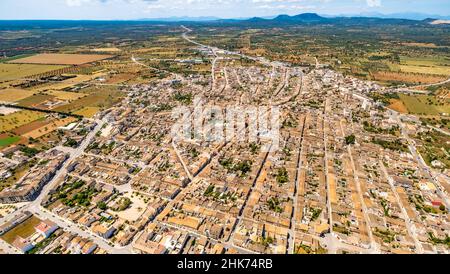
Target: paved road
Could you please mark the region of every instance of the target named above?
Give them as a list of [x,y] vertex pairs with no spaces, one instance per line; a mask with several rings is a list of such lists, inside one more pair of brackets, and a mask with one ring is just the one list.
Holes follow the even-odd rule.
[[[328,97],[325,102],[325,115],[323,123],[324,127],[323,128],[324,152],[324,159],[325,175],[327,186],[327,201],[328,215],[330,230],[330,237],[331,237],[335,238],[333,232],[333,221],[332,214],[331,195],[331,191],[329,178],[328,174],[329,174],[328,160],[330,159],[328,153],[328,133],[326,129],[325,131],[325,123],[327,123],[326,111],[330,103]],[[329,253],[335,254],[336,252],[337,251],[333,250]]]
[[450,83],[450,78],[448,79],[437,83],[429,84],[414,86],[412,88],[426,87],[430,87],[434,86],[443,85],[447,83]]
[[67,172],[67,168],[72,161],[81,155],[95,136],[97,132],[101,129],[105,122],[106,121],[101,120],[97,120],[97,125],[85,138],[77,149],[73,149],[65,148],[61,150],[70,154],[69,158],[68,158],[50,181],[44,186],[39,195],[35,200],[31,202],[27,205],[1,219],[0,223],[5,222],[10,219],[32,208],[38,208],[44,199],[49,193],[53,188],[55,188],[59,181],[66,176]]
[[[379,248],[374,239],[372,231],[370,224],[370,220],[368,216],[368,210],[364,201],[364,199],[358,174],[356,168],[352,153],[352,149],[350,145],[347,148],[347,152],[349,156],[352,170],[354,179],[356,186],[362,210],[363,215],[366,225],[366,227],[370,242],[370,249],[372,253],[380,253]],[[341,119],[340,124],[341,130],[343,134],[342,138],[343,137],[345,137],[345,132],[342,124],[342,120]]]
[[415,145],[415,141],[410,138],[407,131],[406,127],[401,119],[402,115],[394,111],[390,111],[391,118],[395,119],[399,125],[401,129],[401,133],[403,138],[408,141],[408,147],[414,159],[417,163],[420,169],[427,179],[435,185],[437,192],[439,196],[443,201],[448,211],[450,211],[450,201],[449,197],[445,194],[442,186],[436,179],[434,174],[430,167],[426,164],[421,155],[417,151]]
[[132,62],[133,62],[138,65],[141,66],[148,68],[152,70],[157,71],[168,73],[175,76],[177,80],[178,79],[182,79],[184,78],[180,75],[169,71],[156,68],[150,66],[138,61],[133,54],[131,58]]
[[[41,207],[41,203],[50,192],[50,191],[56,187],[60,180],[64,178],[68,172],[67,169],[71,162],[83,154],[84,151],[101,129],[106,122],[106,119],[96,121],[97,123],[96,127],[88,134],[78,148],[72,149],[65,148],[63,149],[71,155],[68,158],[52,179],[45,185],[40,194],[35,200],[16,211],[3,218],[0,223],[8,221],[26,211],[29,211],[44,219],[49,219],[58,224],[58,226],[68,231],[79,235],[86,238],[90,239],[103,249],[110,253],[131,253],[131,249],[123,248],[118,248],[110,246],[106,240],[88,231],[86,231],[74,224],[69,220],[65,220]],[[0,242],[0,247],[6,251],[9,252],[12,250],[6,248],[2,248],[5,243]]]
[[[384,108],[390,115],[393,120],[397,121],[399,126],[400,124],[402,137],[408,141],[409,145],[408,147],[414,159],[418,163],[419,167],[426,176],[428,180],[434,184],[436,188],[439,195],[444,202],[447,208],[450,212],[450,200],[448,196],[444,192],[443,188],[440,183],[436,180],[435,175],[431,168],[426,164],[421,155],[417,151],[415,145],[415,141],[410,138],[407,133],[407,130],[401,118],[405,116],[398,112],[388,108],[384,106]],[[366,99],[374,103],[373,99],[370,99],[360,94],[354,92],[355,95]],[[449,177],[444,177],[447,179]]]
[[[241,53],[223,50],[225,54],[230,54],[237,55],[241,57],[256,61],[268,66],[272,67],[273,69],[269,83],[273,79],[273,75],[275,72],[275,68],[280,67],[286,69],[285,77],[281,87],[278,93],[288,84],[289,75],[288,68],[282,64],[277,62],[272,62],[262,57],[258,58],[253,57],[245,55]],[[233,245],[234,234],[235,230],[244,219],[243,214],[248,200],[254,190],[257,181],[261,172],[264,167],[268,157],[269,153],[267,153],[260,167],[260,168],[247,197],[233,227],[232,232],[229,239],[225,243],[225,245]],[[184,26],[180,26],[187,31],[181,35],[187,41],[194,44],[205,48],[209,48],[217,58],[216,52],[220,49],[202,44],[197,42],[193,40],[188,37],[188,33],[192,32],[192,30]],[[302,91],[304,78],[302,73],[296,93],[292,97],[277,103],[273,106],[278,106],[289,102],[296,99]],[[294,234],[292,229],[291,229],[289,238],[288,247],[291,253],[293,253],[294,239]],[[234,70],[234,72],[236,77],[239,85],[243,88],[245,88],[242,84],[238,76]],[[214,69],[216,58],[213,63],[213,72]],[[295,222],[291,225],[295,226]],[[228,78],[228,75],[225,76]]]
[[101,248],[105,250],[111,254],[130,254],[132,253],[130,248],[126,248],[114,247],[109,244],[106,240],[90,231],[89,229],[73,223],[69,220],[63,218],[41,207],[37,208],[33,208],[29,211],[44,219],[48,219],[54,222],[61,228],[65,230],[78,235],[82,237],[90,240],[94,242]]
[[23,253],[19,251],[15,248],[10,245],[6,242],[1,239],[0,240],[0,250],[2,250],[7,254],[21,254]]
[[295,250],[296,226],[296,221],[298,213],[298,192],[300,188],[300,176],[302,168],[303,168],[302,157],[304,146],[304,136],[306,124],[306,115],[303,119],[301,133],[301,137],[299,142],[300,146],[298,151],[298,155],[296,171],[295,182],[295,186],[293,196],[293,212],[291,218],[290,228],[288,232],[287,253],[290,254],[294,254]]
[[413,238],[417,253],[421,254],[425,253],[416,233],[416,228],[414,224],[409,217],[403,204],[400,198],[396,188],[394,184],[394,180],[390,177],[382,161],[380,160],[379,164],[384,174],[388,181],[396,199],[397,203],[401,208],[405,221],[409,235]]
[[450,132],[447,131],[430,125],[427,125],[428,128],[435,130],[445,135],[450,136]]
[[397,87],[397,91],[400,92],[407,92],[418,93],[427,94],[431,93],[431,91],[425,90],[419,90],[416,88],[423,88],[442,85],[449,83],[450,83],[450,77],[449,79],[436,83],[421,85],[406,87]]
[[270,152],[272,147],[272,143],[271,145],[263,160],[255,177],[252,185],[242,206],[240,211],[237,217],[231,233],[229,239],[225,242],[228,244],[233,244],[234,240],[234,233],[245,217],[244,216],[244,212],[250,197],[255,190],[257,182],[264,168],[268,158]]

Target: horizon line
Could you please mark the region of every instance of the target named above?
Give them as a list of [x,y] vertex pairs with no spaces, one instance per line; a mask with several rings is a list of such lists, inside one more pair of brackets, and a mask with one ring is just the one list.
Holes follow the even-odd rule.
[[[256,18],[271,20],[281,15],[286,15],[293,16],[305,14],[316,14],[325,18],[368,18],[391,19],[409,20],[418,21],[422,21],[428,19],[440,19],[431,17],[433,16],[446,17],[450,17],[450,15],[425,14],[415,13],[424,16],[432,16],[422,19],[415,19],[403,17],[384,17],[389,15],[395,16],[396,13],[387,14],[381,13],[375,15],[363,14],[324,14],[312,12],[306,12],[302,13],[291,15],[283,13],[277,15],[263,16],[241,17],[227,18],[210,15],[200,16],[173,16],[152,18],[116,19],[84,19],[80,18],[76,19],[60,19],[56,18],[40,19],[0,19],[0,21],[95,21],[99,22],[118,21],[132,22],[141,21],[146,21],[163,22],[167,23],[172,22],[211,22],[223,20],[234,20],[243,21]],[[205,20],[197,20],[203,18]],[[173,21],[169,20],[173,18]],[[191,21],[188,19],[194,19]],[[157,21],[162,20],[164,21]]]

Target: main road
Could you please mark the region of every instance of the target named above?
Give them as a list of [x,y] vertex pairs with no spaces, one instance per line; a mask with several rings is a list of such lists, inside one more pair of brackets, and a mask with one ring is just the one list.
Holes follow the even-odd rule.
[[[0,224],[4,223],[21,214],[28,211],[42,218],[50,220],[58,224],[58,226],[70,232],[91,240],[109,253],[115,254],[120,253],[120,254],[131,253],[131,249],[118,248],[111,246],[108,241],[105,240],[97,235],[85,231],[68,220],[65,220],[51,213],[42,207],[41,204],[48,195],[67,174],[69,165],[76,159],[83,154],[85,150],[95,137],[97,133],[101,130],[106,122],[106,118],[100,120],[96,120],[97,125],[95,127],[92,131],[88,133],[78,148],[74,149],[66,148],[54,148],[60,150],[69,154],[69,156],[62,166],[48,183],[44,186],[39,195],[36,199],[18,210],[6,216],[0,220]],[[3,241],[0,241],[0,248],[7,252],[15,251],[14,249]]]

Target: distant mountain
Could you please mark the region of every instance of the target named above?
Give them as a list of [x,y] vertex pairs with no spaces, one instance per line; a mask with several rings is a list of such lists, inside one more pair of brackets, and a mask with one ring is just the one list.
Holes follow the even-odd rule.
[[314,24],[328,24],[353,25],[365,25],[370,24],[375,25],[392,24],[413,24],[428,23],[417,20],[405,19],[389,18],[367,17],[358,16],[352,17],[329,17],[321,16],[315,13],[305,13],[291,16],[285,14],[276,16],[272,19],[268,19],[259,17],[256,17],[245,20],[227,19],[216,21],[217,23],[226,24],[255,25],[255,24],[263,26],[280,25]]
[[[326,21],[329,19],[319,16],[318,14],[314,13],[302,13],[304,14],[300,14],[292,16],[284,14],[283,15],[279,15],[275,17],[255,17],[245,20],[240,20],[244,22],[254,23],[258,22],[265,23],[269,23],[273,22],[278,23],[286,23],[307,22],[317,22]],[[234,20],[230,19],[232,20],[221,20],[223,21],[227,21],[229,22],[234,21],[236,22],[238,20]]]
[[216,21],[221,19],[217,17],[210,17],[204,16],[206,17],[178,17],[158,18],[145,18],[137,20],[139,21],[146,21],[165,22],[201,22]]
[[401,22],[405,22],[405,20],[413,20],[420,21],[431,18],[435,20],[450,20],[450,16],[444,16],[419,13],[403,13],[385,14],[374,12],[369,13],[338,15],[320,15],[316,13],[304,13],[292,16],[284,14],[276,16],[257,17],[249,18],[241,18],[223,19],[211,16],[197,17],[191,17],[187,16],[181,17],[155,18],[146,18],[138,20],[139,21],[170,22],[207,22],[230,23],[264,23],[269,24],[274,23],[279,24],[288,23],[286,24],[305,23],[325,23],[348,22],[357,21],[361,23],[365,21],[378,22],[382,23],[382,20],[390,20],[385,22],[395,22],[395,20],[401,20]]
[[377,12],[367,12],[369,13],[351,14],[344,14],[336,16],[337,15],[322,15],[328,18],[339,17],[370,17],[374,18],[391,19],[399,19],[420,20],[424,20],[430,18],[448,20],[450,20],[450,16],[445,16],[433,14],[418,13],[412,12],[399,13],[385,14]]
[[273,20],[276,21],[292,21],[309,22],[313,22],[326,21],[327,19],[318,15],[319,14],[313,13],[305,13],[301,14],[292,16],[286,15],[280,15],[274,18]]
[[322,17],[315,13],[304,13],[302,14],[292,16],[284,14],[284,15],[273,16],[261,17],[255,17],[247,19],[223,19],[216,21],[219,23],[225,23],[232,24],[234,23],[248,25],[259,24],[263,25],[282,24],[289,24],[308,23],[327,22],[329,19]]

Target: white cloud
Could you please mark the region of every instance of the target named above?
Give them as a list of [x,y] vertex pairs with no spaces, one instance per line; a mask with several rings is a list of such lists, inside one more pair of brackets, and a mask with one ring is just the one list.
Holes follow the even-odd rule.
[[77,7],[81,6],[85,4],[100,3],[119,2],[124,2],[132,4],[135,4],[140,2],[147,3],[151,3],[159,1],[160,0],[65,0],[66,4],[71,7]]
[[366,0],[368,6],[371,7],[380,7],[381,5],[381,0]]
[[77,7],[82,5],[86,3],[93,2],[90,0],[66,0],[66,4],[70,7]]

